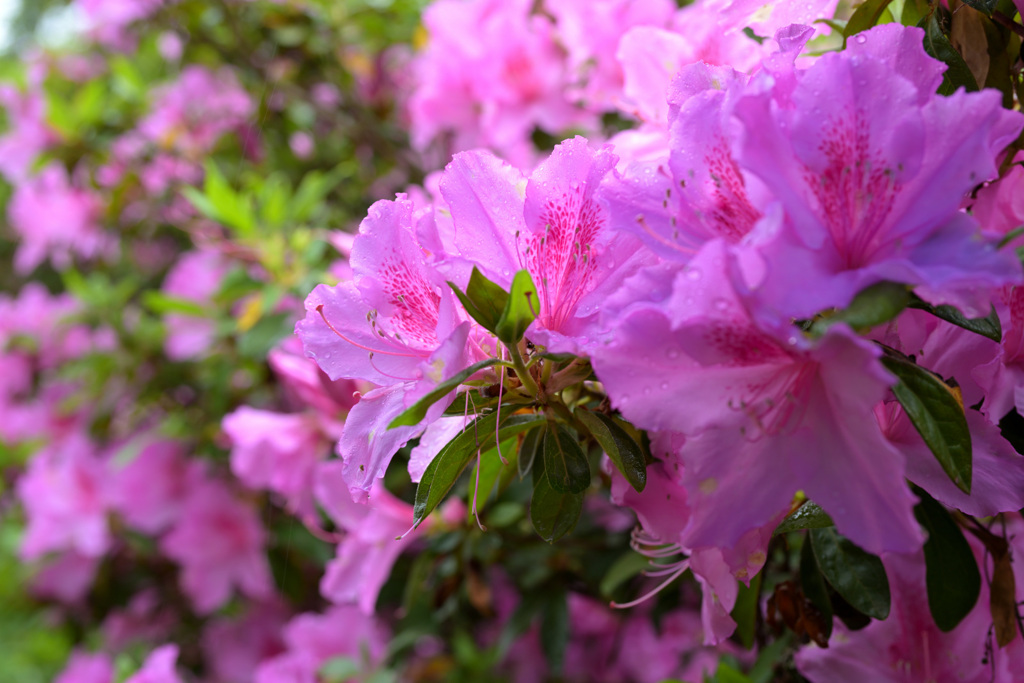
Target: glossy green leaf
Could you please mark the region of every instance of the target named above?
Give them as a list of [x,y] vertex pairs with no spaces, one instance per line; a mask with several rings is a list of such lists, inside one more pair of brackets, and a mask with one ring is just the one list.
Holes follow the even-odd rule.
[[582,493],[560,493],[552,488],[545,476],[537,477],[530,506],[530,517],[534,528],[543,539],[550,543],[562,537],[574,528],[582,512],[584,496]]
[[906,285],[892,282],[880,282],[866,288],[858,293],[848,307],[837,312],[833,315],[816,321],[812,329],[816,333],[821,334],[832,325],[843,321],[856,331],[863,332],[895,319],[911,302],[911,293]]
[[434,389],[392,420],[388,427],[390,429],[400,426],[410,426],[418,424],[426,417],[427,412],[432,405],[446,396],[474,374],[482,370],[497,364],[500,360],[491,358],[474,364],[437,385]]
[[[427,467],[417,487],[414,503],[414,525],[418,526],[445,498],[463,471],[476,455],[478,449],[487,449],[495,440],[495,427],[498,423],[499,413],[495,412],[473,421],[439,452]],[[497,437],[503,440],[529,429],[545,420],[544,416],[535,414],[507,416],[511,410],[501,409],[502,420]]]
[[960,327],[998,342],[1002,342],[1002,333],[1001,324],[996,310],[993,306],[989,315],[983,318],[968,318],[955,307],[948,305],[934,306],[914,296],[909,306],[917,309],[926,311],[937,317]]
[[946,64],[947,68],[937,92],[942,95],[950,95],[962,86],[969,92],[979,91],[979,87],[967,64],[948,39],[943,33],[938,20],[938,12],[933,12],[917,25],[925,30],[924,46],[927,53],[934,58]]
[[864,614],[875,619],[882,620],[888,617],[891,601],[889,585],[884,566],[878,557],[866,552],[844,537],[838,535],[833,528],[811,529],[809,536],[814,556],[821,571],[832,587],[852,606]]
[[533,321],[539,311],[539,301],[533,281],[527,270],[520,270],[514,277],[506,304],[501,317],[496,326],[495,332],[500,340],[507,345],[517,344],[522,338],[526,330]]
[[488,331],[495,332],[508,302],[509,294],[498,285],[487,278],[474,266],[465,292],[452,282],[447,282],[459,299],[468,314]]
[[832,607],[828,592],[828,588],[813,553],[810,540],[805,538],[801,552],[799,569],[801,588],[804,595],[821,614],[825,625],[825,637],[829,638],[832,632],[833,624],[833,616]]
[[886,356],[881,359],[885,367],[900,380],[891,388],[913,424],[952,481],[966,493],[970,493],[972,480],[972,448],[971,439],[963,407],[951,390],[938,376],[911,362],[892,356]]
[[591,479],[590,464],[575,438],[562,424],[550,423],[545,432],[543,446],[543,458],[546,477],[553,489],[560,493],[581,493],[589,487]]
[[824,528],[835,526],[833,520],[822,508],[812,501],[807,501],[796,510],[789,514],[776,528],[772,535],[778,535],[798,530]]
[[646,485],[646,460],[642,449],[631,436],[610,417],[601,413],[597,413],[581,408],[576,411],[576,416],[583,424],[634,489],[639,492],[643,491]]
[[763,575],[761,571],[750,580],[749,586],[739,581],[737,598],[730,615],[737,625],[735,633],[746,650],[752,649],[755,643],[756,626],[758,621],[759,597]]
[[521,480],[530,473],[535,461],[537,455],[541,450],[543,444],[544,428],[535,428],[526,434],[521,445],[517,465],[518,473]]
[[987,16],[991,16],[996,7],[998,0],[963,0],[964,4],[965,4],[983,13]]
[[877,24],[882,15],[892,0],[867,0],[860,4],[847,23],[843,33],[844,39],[873,27]]
[[976,605],[981,589],[981,577],[975,557],[962,531],[946,509],[920,488],[914,490],[921,500],[914,510],[917,520],[927,532],[928,536],[924,549],[926,568],[926,583],[929,608],[936,624],[943,632],[949,632],[959,624]]
[[[482,453],[479,462],[473,468],[470,475],[469,505],[467,506],[466,517],[469,522],[474,522],[473,503],[473,496],[476,495],[476,509],[478,515],[486,508],[489,497],[504,467],[497,448],[492,447]],[[508,462],[510,467],[514,467],[511,462],[516,456],[517,438],[510,438],[502,441],[500,445],[501,456]]]

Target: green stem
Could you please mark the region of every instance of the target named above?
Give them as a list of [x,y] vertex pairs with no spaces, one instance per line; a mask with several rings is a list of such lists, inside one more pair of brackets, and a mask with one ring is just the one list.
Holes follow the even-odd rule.
[[509,351],[515,372],[523,387],[530,395],[536,396],[540,393],[537,385],[525,365],[517,345],[513,344],[508,346]]

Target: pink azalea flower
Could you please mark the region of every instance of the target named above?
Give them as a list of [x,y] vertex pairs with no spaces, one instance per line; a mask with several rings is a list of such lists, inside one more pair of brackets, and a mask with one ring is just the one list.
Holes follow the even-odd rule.
[[387,429],[393,419],[439,383],[470,364],[469,323],[461,320],[453,295],[442,274],[424,260],[424,254],[416,238],[416,225],[430,219],[428,214],[414,214],[412,203],[401,194],[395,202],[376,202],[361,225],[350,260],[356,280],[329,287],[320,284],[306,299],[306,317],[295,326],[306,352],[332,380],[349,379],[364,380],[381,386],[363,395],[347,416],[338,449],[345,462],[345,476],[354,495],[364,500],[376,478],[381,477],[395,451],[440,415],[447,403],[443,401],[433,405],[422,425]]
[[225,66],[215,72],[193,65],[183,69],[177,81],[155,91],[151,113],[138,124],[138,130],[143,137],[162,148],[173,149],[188,159],[197,161],[212,148],[221,135],[241,127],[253,113],[255,104],[239,83],[235,73]]
[[[943,632],[934,624],[926,599],[924,555],[918,554],[888,554],[883,557],[892,597],[890,614],[885,621],[873,621],[863,630],[849,631],[837,622],[827,650],[809,645],[796,653],[796,664],[801,674],[815,683],[852,683],[870,680],[888,683],[908,683],[922,681],[961,681],[1007,683],[1018,680],[1024,660],[1024,648],[1019,639],[1004,650],[991,643],[991,652],[987,645],[991,637],[988,584],[983,580],[980,596],[974,608],[958,626],[948,633]],[[1020,558],[1019,537],[1011,544],[1013,560]],[[1022,591],[1018,582],[1018,599]]]
[[[204,462],[187,458],[182,444],[174,441],[156,440],[149,443],[126,448],[131,459],[123,465],[118,456],[114,457],[110,468],[114,470],[111,495],[113,506],[130,526],[147,533],[154,534],[162,532],[174,523],[180,514],[188,496],[205,478]],[[138,452],[132,456],[131,451],[137,448]]]
[[[735,150],[739,165],[759,178],[780,203],[784,213],[776,240],[762,251],[767,261],[767,276],[761,292],[781,310],[798,317],[813,314],[829,306],[845,306],[856,292],[877,281],[890,280],[925,286],[936,303],[956,302],[951,293],[962,287],[992,287],[1021,279],[1020,264],[1009,252],[999,252],[979,235],[976,222],[959,211],[963,197],[973,186],[996,176],[995,158],[1024,125],[1024,115],[1003,108],[998,93],[990,90],[977,93],[959,92],[947,97],[934,94],[942,67],[923,52],[920,29],[889,23],[859,34],[847,50],[821,56],[806,71],[760,79],[759,91],[746,94],[733,109],[743,131]],[[962,126],[965,115],[975,123]]]
[[321,594],[333,602],[340,604],[356,604],[364,614],[373,615],[380,589],[386,581],[398,556],[419,536],[415,533],[406,533],[413,525],[413,511],[411,506],[395,498],[380,485],[373,486],[367,504],[360,504],[353,499],[346,486],[342,463],[330,462],[320,465],[317,471],[316,484],[317,499],[338,527],[347,534],[338,546],[337,557],[328,564],[320,586]]
[[54,551],[74,551],[86,557],[99,557],[107,551],[111,543],[107,517],[110,501],[109,472],[106,464],[97,457],[94,447],[84,435],[74,434],[62,442],[54,444],[33,456],[27,470],[18,482],[18,495],[25,509],[27,524],[20,551],[24,560],[33,559]]
[[351,409],[358,400],[358,391],[367,388],[366,384],[345,379],[333,381],[311,360],[303,355],[301,340],[296,337],[288,337],[277,347],[269,352],[267,361],[280,383],[286,395],[295,409],[313,408],[320,417],[325,430],[332,433],[337,429],[332,423],[341,414]]
[[231,463],[232,472],[247,486],[254,489],[266,488],[284,496],[292,509],[310,512],[315,468],[318,462],[329,454],[330,439],[324,434],[315,415],[309,414],[284,414],[254,409],[245,405],[224,417],[223,430],[232,442]]
[[[785,321],[765,328],[754,320],[736,256],[720,240],[708,243],[686,268],[678,270],[668,297],[638,301],[619,314],[611,344],[592,347],[593,366],[617,409],[640,428],[682,432],[688,438],[679,453],[691,516],[682,540],[686,547],[734,547],[748,531],[763,526],[786,508],[799,488],[824,506],[844,534],[869,551],[918,547],[923,539],[911,511],[914,499],[904,484],[904,457],[884,439],[872,411],[894,381],[877,360],[880,351],[839,324],[813,345]],[[733,502],[739,498],[746,502],[740,511]]]
[[175,670],[175,665],[178,655],[178,645],[164,645],[152,651],[143,664],[142,668],[138,672],[126,679],[125,683],[185,683]]
[[1024,224],[1024,152],[1018,152],[1014,159],[1014,163],[1003,177],[979,190],[975,201],[971,206],[971,212],[978,221],[982,230],[1001,236],[1019,227]]
[[[441,234],[450,252],[475,265],[492,280],[507,288],[516,271],[527,268],[538,291],[537,319],[528,334],[529,338],[555,352],[575,352],[591,340],[599,304],[628,274],[656,258],[630,236],[618,234],[609,229],[607,211],[595,193],[600,181],[616,162],[609,150],[591,151],[586,140],[578,136],[560,144],[527,180],[519,171],[488,154],[479,152],[458,154],[447,168],[441,182],[441,191],[451,210],[453,235]],[[469,277],[469,269],[455,262],[456,282],[465,285]]]
[[256,670],[260,664],[285,652],[286,648],[281,632],[289,617],[289,612],[283,603],[275,602],[251,604],[241,617],[230,619],[223,618],[211,621],[204,631],[202,643],[205,659],[218,683],[249,683],[253,680]]
[[584,84],[579,93],[589,109],[612,108],[620,102],[623,85],[623,70],[616,56],[616,50],[623,35],[634,26],[666,27],[674,14],[675,5],[667,0],[598,0],[589,2],[567,1],[552,3],[549,9],[556,19],[558,34],[569,55],[569,65]]
[[[171,296],[195,303],[203,307],[209,307],[213,296],[217,291],[228,268],[227,262],[219,253],[212,251],[194,251],[183,254],[168,273],[162,287],[163,292]],[[209,348],[213,341],[215,333],[214,321],[205,316],[198,316],[179,313],[170,313],[165,317],[168,333],[165,343],[165,353],[173,360],[185,360],[199,356]]]
[[41,87],[35,85],[24,93],[9,85],[0,86],[0,102],[7,117],[9,129],[4,135],[0,136],[0,172],[11,183],[16,185],[28,180],[31,166],[38,155],[57,140],[57,136],[46,123],[46,104]]
[[387,634],[381,625],[371,616],[364,614],[355,607],[334,606],[322,614],[303,614],[292,620],[284,629],[284,639],[288,649],[285,653],[261,664],[255,674],[254,683],[318,683],[317,670],[332,657],[346,656],[365,663],[366,669],[372,669],[383,657],[387,640]]
[[1024,396],[1019,397],[1020,387],[1024,387],[1024,287],[1012,286],[1001,289],[997,300],[1003,332],[1003,340],[994,358],[989,360],[975,355],[977,366],[971,374],[970,379],[975,381],[983,388],[985,400],[982,406],[982,412],[995,423],[1017,406],[1024,408]]
[[54,683],[111,683],[114,679],[114,671],[113,664],[109,656],[103,653],[89,654],[76,650],[70,657],[64,670],[54,679]]
[[19,273],[28,274],[48,257],[59,270],[71,266],[72,255],[93,258],[109,253],[111,243],[99,223],[101,204],[93,192],[73,186],[64,167],[51,162],[37,174],[17,187],[8,207],[8,218],[21,243],[15,256],[15,268]]
[[417,86],[409,104],[413,144],[421,150],[443,135],[451,136],[450,153],[477,147],[491,147],[516,163],[528,164],[533,156],[531,134],[535,126],[556,133],[576,124],[592,124],[593,117],[567,101],[564,92],[569,80],[565,60],[554,39],[554,27],[546,17],[532,13],[530,0],[440,0],[427,7],[422,20],[430,36],[426,49],[413,62]]
[[42,567],[32,579],[31,588],[32,594],[40,598],[57,600],[67,604],[81,603],[88,594],[93,585],[102,557],[89,557],[72,550],[63,553]]
[[269,568],[263,549],[265,538],[264,530],[254,510],[233,496],[226,486],[216,481],[209,480],[193,488],[172,530],[160,540],[160,547],[163,553],[181,565],[181,587],[192,601],[196,611],[202,614],[211,612],[229,599],[232,587],[236,587],[249,597],[261,599],[271,596],[272,586]]

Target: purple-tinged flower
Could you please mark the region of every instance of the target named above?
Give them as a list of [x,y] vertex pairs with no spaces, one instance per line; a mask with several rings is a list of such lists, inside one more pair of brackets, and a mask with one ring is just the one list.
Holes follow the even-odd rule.
[[336,604],[356,604],[364,614],[373,615],[380,589],[386,581],[397,558],[417,537],[416,532],[407,534],[414,522],[412,506],[393,497],[379,483],[371,489],[368,501],[364,504],[354,500],[345,482],[342,464],[336,461],[322,464],[317,470],[316,483],[316,497],[333,521],[346,534],[337,547],[337,557],[328,564],[320,585],[321,594]]
[[57,140],[57,136],[46,123],[46,104],[40,84],[32,84],[29,90],[23,93],[13,86],[7,85],[0,86],[0,103],[7,117],[9,129],[4,135],[0,136],[0,172],[11,183],[17,185],[28,179],[31,167],[38,155]]
[[150,113],[139,123],[138,130],[142,137],[160,148],[174,150],[189,160],[198,161],[209,151],[223,134],[241,128],[255,110],[250,96],[239,83],[234,71],[226,67],[211,71],[200,66],[192,65],[183,69],[177,81],[156,90]]
[[110,466],[112,470],[111,505],[123,517],[127,524],[143,532],[154,534],[162,532],[177,520],[189,495],[206,478],[204,462],[188,458],[181,443],[165,440],[155,440],[135,447],[139,451],[132,456],[133,447],[129,445],[125,450],[131,459],[125,464],[117,454],[112,458]]
[[387,640],[387,632],[372,616],[364,614],[353,606],[336,606],[330,608],[322,614],[302,614],[292,620],[284,629],[284,639],[288,650],[284,653],[259,665],[253,683],[316,683],[318,679],[317,672],[324,663],[333,657],[346,656],[371,668],[383,659]]
[[286,649],[281,632],[291,613],[282,601],[250,604],[245,613],[235,618],[219,618],[211,621],[203,633],[202,646],[206,661],[219,683],[249,683],[253,680],[256,670],[261,663],[284,653]]
[[70,657],[64,670],[54,679],[54,683],[111,683],[114,679],[114,673],[113,662],[108,655],[101,653],[90,654],[75,650]]
[[181,586],[198,613],[207,614],[229,600],[233,586],[251,598],[268,598],[273,591],[269,567],[264,551],[265,532],[254,509],[236,498],[225,485],[213,480],[208,480],[194,488],[185,503],[176,523],[160,542],[161,551],[181,566]]
[[[829,512],[843,533],[867,550],[912,549],[921,544],[921,533],[911,511],[913,498],[905,486],[903,456],[885,440],[874,417],[874,409],[894,380],[878,363],[879,349],[854,335],[845,325],[833,325],[821,339],[812,343],[784,320],[768,327],[756,322],[737,257],[722,241],[709,242],[688,266],[678,270],[667,298],[639,300],[618,314],[610,343],[592,348],[593,364],[615,407],[640,428],[681,432],[688,438],[678,453],[691,514],[681,541],[688,547],[733,547],[748,531],[761,527],[787,508],[795,492],[802,489]],[[742,509],[734,507],[737,499],[746,501]]]
[[[600,302],[631,272],[656,259],[631,237],[609,230],[607,211],[595,192],[603,177],[615,163],[615,157],[607,148],[593,152],[585,139],[578,137],[559,144],[548,158],[526,179],[519,171],[484,152],[470,152],[457,155],[447,168],[441,182],[441,191],[450,208],[453,234],[441,236],[449,251],[475,266],[497,283],[507,288],[515,272],[527,269],[537,289],[537,317],[527,337],[555,352],[576,352],[591,341]],[[459,272],[454,279],[464,286],[470,271],[453,259]]]
[[110,505],[109,467],[97,455],[94,447],[85,436],[77,433],[36,453],[18,483],[18,495],[25,509],[27,526],[19,552],[24,559],[33,559],[54,551],[73,551],[87,557],[99,557],[110,547],[111,541],[107,515]]
[[[799,317],[811,315],[827,307],[847,305],[857,291],[882,279],[924,286],[935,303],[956,302],[955,292],[962,288],[992,287],[1021,280],[1020,264],[1011,253],[999,252],[979,234],[976,222],[959,210],[966,192],[996,174],[995,158],[1021,129],[1024,117],[1002,107],[998,92],[933,94],[940,68],[922,51],[921,30],[890,23],[859,34],[848,50],[819,57],[809,68],[790,77],[760,78],[756,89],[743,96],[733,109],[742,131],[734,152],[741,167],[760,178],[784,210],[775,240],[762,250],[768,265],[762,293],[780,311]],[[966,116],[973,125],[961,125]]]
[[175,666],[179,651],[177,645],[164,645],[152,651],[143,664],[142,668],[133,675],[126,679],[125,683],[184,683],[183,679],[176,673]]
[[[228,263],[222,255],[214,251],[190,251],[181,256],[168,273],[162,287],[163,293],[208,308],[228,268]],[[178,313],[170,313],[164,318],[169,332],[165,341],[165,353],[173,360],[185,360],[195,358],[203,354],[213,342],[215,334],[215,322],[206,316]]]
[[446,401],[433,405],[420,425],[387,429],[393,419],[437,385],[483,356],[481,351],[469,343],[470,322],[463,320],[443,275],[428,261],[416,237],[418,224],[431,221],[429,214],[415,212],[412,203],[403,194],[394,202],[375,202],[361,226],[350,257],[355,280],[332,287],[320,285],[305,299],[306,317],[295,326],[306,352],[332,380],[353,379],[380,385],[362,396],[348,414],[339,444],[345,475],[354,496],[365,499],[375,479],[381,477],[395,451],[443,413]]
[[11,226],[21,239],[15,258],[15,269],[22,274],[28,274],[48,257],[56,268],[64,269],[70,266],[75,255],[87,258],[103,256],[111,250],[111,242],[99,222],[101,207],[99,200],[91,191],[74,186],[63,166],[51,162],[36,175],[26,180],[17,187],[8,207],[8,217]]

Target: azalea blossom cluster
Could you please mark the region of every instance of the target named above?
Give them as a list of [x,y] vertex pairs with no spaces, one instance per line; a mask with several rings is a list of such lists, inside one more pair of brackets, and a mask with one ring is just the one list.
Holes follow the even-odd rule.
[[10,189],[0,253],[0,403],[0,569],[7,578],[0,631],[25,634],[0,654],[18,680],[66,683],[312,683],[357,680],[663,681],[672,680],[1013,680],[1024,667],[1024,346],[1024,283],[1020,247],[1024,115],[1019,110],[1019,17],[964,4],[700,1],[681,7],[666,0],[443,0],[324,10],[318,3],[73,0],[70,11],[86,20],[75,46],[26,53],[18,81],[0,86],[7,128],[0,136],[0,173]]
[[[858,33],[842,51],[798,63],[813,29],[793,24],[776,33],[774,50],[752,75],[702,62],[679,70],[668,89],[667,147],[658,155],[618,158],[615,146],[594,147],[580,137],[562,143],[529,174],[485,152],[462,152],[444,169],[432,205],[419,205],[405,196],[373,205],[352,247],[353,281],[313,290],[297,330],[307,352],[331,378],[363,380],[378,385],[353,407],[339,443],[343,477],[355,496],[367,496],[401,445],[422,434],[408,466],[414,481],[433,486],[460,437],[502,404],[531,403],[543,417],[545,482],[561,493],[579,493],[590,484],[586,461],[571,464],[554,424],[564,421],[582,436],[587,430],[579,415],[602,402],[651,437],[646,487],[613,486],[613,498],[639,514],[636,548],[658,558],[678,553],[675,563],[655,565],[671,579],[690,569],[704,588],[704,637],[715,643],[735,629],[736,578],[747,583],[764,565],[773,530],[793,508],[794,494],[812,498],[856,547],[888,557],[901,581],[893,589],[920,596],[919,555],[924,539],[908,479],[951,508],[983,519],[1024,506],[1024,460],[1000,434],[998,423],[1016,404],[1015,346],[1021,265],[1013,250],[999,247],[1006,228],[979,222],[1012,175],[971,199],[971,190],[998,178],[1001,155],[1024,127],[1022,115],[1004,108],[998,92],[937,94],[946,67],[924,52],[922,29],[891,24]],[[953,383],[974,451],[969,484],[930,451],[927,434],[896,389],[905,364]],[[972,657],[952,658],[959,675],[982,675],[988,659],[1003,681],[1020,666],[1020,641],[987,658],[981,639]],[[521,340],[503,328],[516,304],[507,303],[500,321],[487,313],[496,291],[525,298],[530,324]],[[961,320],[992,314],[1006,332],[993,340],[935,314],[957,306]],[[925,672],[936,663],[902,650],[877,665]],[[475,395],[456,385],[497,386],[498,404],[479,412]],[[857,317],[872,295],[888,299],[894,310],[876,320]],[[808,655],[797,662],[809,672],[828,671],[833,654]],[[572,371],[583,360],[594,373]]]

